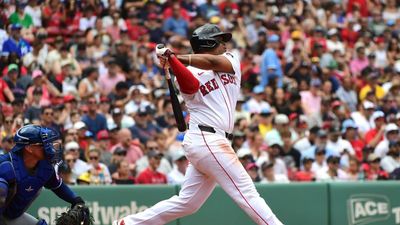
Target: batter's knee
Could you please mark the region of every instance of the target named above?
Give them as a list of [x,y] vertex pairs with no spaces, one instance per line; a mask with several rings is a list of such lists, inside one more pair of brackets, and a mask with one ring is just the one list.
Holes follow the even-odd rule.
[[182,199],[182,206],[184,211],[186,215],[190,215],[195,213],[200,209],[202,204],[198,203],[200,202],[195,201],[191,198],[184,198],[186,199]]

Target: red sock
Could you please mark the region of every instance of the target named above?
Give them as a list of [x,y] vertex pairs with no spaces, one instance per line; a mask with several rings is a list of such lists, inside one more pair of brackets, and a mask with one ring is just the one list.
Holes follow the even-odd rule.
[[173,72],[177,79],[181,91],[186,94],[192,94],[196,93],[199,89],[200,83],[198,80],[174,55],[171,55],[168,60],[171,68]]

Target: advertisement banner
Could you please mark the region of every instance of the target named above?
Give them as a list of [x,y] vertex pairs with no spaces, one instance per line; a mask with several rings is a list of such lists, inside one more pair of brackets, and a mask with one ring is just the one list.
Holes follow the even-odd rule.
[[330,211],[331,225],[393,225],[400,224],[400,182],[381,182],[365,183],[330,183],[330,200],[331,204]]
[[[122,186],[93,186],[73,187],[74,191],[79,195],[83,197],[90,209],[94,218],[95,225],[111,225],[112,221],[130,214],[134,214],[140,212],[157,203],[158,201],[169,198],[176,194],[176,186],[146,186],[142,185],[130,186],[120,185]],[[47,190],[42,192],[38,199],[33,203],[28,212],[34,216],[39,217],[53,224],[58,215],[65,211],[69,204],[58,198],[53,192]],[[172,222],[167,225],[177,225],[177,222]]]

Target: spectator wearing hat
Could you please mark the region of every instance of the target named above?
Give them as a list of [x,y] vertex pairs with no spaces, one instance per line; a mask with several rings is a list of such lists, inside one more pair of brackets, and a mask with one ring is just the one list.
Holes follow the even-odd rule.
[[232,144],[232,148],[236,151],[237,151],[242,148],[243,145],[246,139],[246,136],[244,132],[240,131],[234,131],[233,134]]
[[167,174],[171,172],[172,168],[170,162],[167,160],[162,151],[159,144],[155,141],[156,140],[152,138],[147,140],[144,145],[143,157],[139,158],[136,162],[136,173],[140,173],[144,170],[149,166],[149,159],[147,153],[150,151],[155,150],[161,153],[162,153],[163,156],[160,161],[160,165],[158,166],[157,171],[163,174]]
[[131,174],[129,167],[129,163],[126,161],[123,160],[117,163],[117,171],[112,174],[112,183],[115,184],[119,185],[123,184],[127,185],[128,184],[135,184],[135,179]]
[[375,104],[369,101],[363,101],[363,102],[359,104],[358,109],[359,110],[351,113],[351,119],[355,122],[359,132],[360,132],[361,136],[364,137],[366,132],[367,132],[371,129],[371,125],[369,121],[372,115],[376,108]]
[[86,72],[87,76],[80,81],[79,85],[78,90],[80,98],[83,100],[87,99],[91,97],[94,97],[99,100],[100,98],[101,89],[100,85],[97,80],[98,80],[99,74],[98,69],[93,67],[89,67],[91,68],[86,69]]
[[396,169],[400,167],[400,156],[399,158],[400,152],[400,146],[399,142],[391,142],[389,145],[389,149],[386,155],[382,157],[380,164],[383,170],[390,174],[391,173]]
[[350,119],[348,119],[342,122],[342,135],[343,139],[349,141],[354,149],[355,155],[356,156],[358,160],[362,161],[363,159],[363,150],[365,146],[365,145],[364,141],[360,139],[357,130],[358,128],[354,121]]
[[294,181],[305,182],[315,181],[315,173],[311,170],[314,159],[308,158],[304,158],[302,161],[302,166],[300,170],[295,172],[293,176],[293,179]]
[[[110,172],[110,174],[114,174],[117,171],[118,165],[120,162],[125,161],[126,156],[127,154],[127,150],[121,147],[116,147],[113,152],[112,155],[110,163],[108,166],[108,168]],[[135,172],[136,172],[134,166],[135,165],[129,164],[129,168],[133,176]]]
[[280,39],[278,35],[274,34],[268,37],[268,42],[267,49],[263,52],[260,66],[261,72],[261,82],[258,86],[265,87],[269,84],[275,85],[275,87],[282,88],[283,84],[283,74],[280,60],[276,52],[280,46]]
[[285,163],[287,168],[291,168],[292,170],[296,170],[300,169],[300,166],[301,154],[298,150],[293,147],[293,143],[291,138],[292,134],[288,131],[281,132],[281,136],[283,143],[282,147],[281,145],[281,150],[279,154],[282,159]]
[[307,136],[305,136],[298,140],[294,142],[294,143],[293,147],[298,150],[299,150],[300,153],[302,153],[306,151],[310,148],[315,145],[316,140],[318,136],[318,132],[320,129],[319,127],[315,126],[309,130],[309,131]]
[[348,180],[348,176],[346,172],[340,169],[339,166],[340,158],[336,156],[329,156],[327,160],[327,167],[322,169],[316,172],[316,180],[319,181],[323,181],[327,182],[332,181],[341,181]]
[[124,109],[125,109],[126,114],[131,115],[129,114],[137,113],[138,109],[140,108],[144,108],[152,104],[145,98],[144,94],[146,94],[148,90],[141,85],[133,85],[135,86],[131,86],[128,92],[128,96],[129,100],[126,104]]
[[257,116],[258,128],[261,135],[264,136],[273,129],[273,124],[272,126],[273,118],[272,113],[269,109],[265,108],[267,109],[263,109]]
[[368,131],[366,133],[364,138],[367,145],[374,148],[376,147],[378,143],[384,139],[385,125],[386,127],[385,114],[381,111],[375,111],[372,115],[370,119],[371,124],[373,124],[375,128],[372,128]]
[[161,160],[163,156],[163,154],[156,150],[151,150],[147,152],[147,156],[149,161],[149,165],[146,169],[139,173],[136,179],[136,180],[138,184],[166,184],[167,182],[167,178],[165,174],[158,172],[158,168],[160,165]]
[[271,107],[269,103],[263,99],[264,97],[264,88],[260,86],[257,86],[253,88],[253,90],[252,97],[245,103],[244,108],[251,113],[259,113],[264,110],[271,110]]
[[366,85],[360,90],[359,97],[362,102],[365,98],[366,100],[367,94],[371,91],[372,91],[377,99],[381,99],[385,96],[385,92],[383,88],[378,84],[378,79],[380,75],[378,72],[373,71],[368,74],[366,80],[367,78],[367,85]]
[[150,120],[151,115],[150,114],[152,113],[150,107],[145,107],[147,108],[139,108],[138,112],[136,113],[134,118],[135,120],[135,125],[134,125],[129,128],[133,136],[133,137],[137,137],[140,141],[142,143],[146,143],[147,140],[157,134],[161,132],[161,128],[154,124],[152,120]]
[[73,180],[72,177],[72,168],[76,162],[76,161],[74,158],[73,154],[69,153],[65,153],[63,162],[58,168],[58,174],[63,181],[70,185],[72,185],[76,184],[76,180]]
[[[84,161],[80,159],[80,150],[79,145],[78,143],[74,141],[70,141],[65,144],[64,149],[64,159],[71,169],[72,172],[71,177],[71,182],[76,182],[76,179],[82,174],[90,169],[90,166]],[[70,161],[66,160],[70,158]]]
[[172,156],[172,160],[174,164],[173,166],[173,170],[167,174],[167,180],[168,184],[179,185],[183,183],[185,175],[188,165],[189,162],[185,156],[183,149],[179,149],[174,152]]
[[41,111],[42,106],[41,108],[40,102],[42,94],[42,90],[39,86],[39,88],[35,88],[33,91],[33,101],[31,105],[27,108],[24,114],[25,121],[29,123],[38,123],[39,119],[40,121]]
[[339,38],[339,34],[337,29],[335,28],[331,28],[327,33],[328,37],[327,44],[327,48],[329,52],[339,51],[342,55],[345,54],[345,47],[343,43]]
[[1,56],[5,57],[9,57],[11,55],[16,55],[20,60],[23,56],[32,51],[32,48],[28,42],[21,37],[21,31],[22,27],[20,23],[16,23],[11,25],[10,34],[9,38],[3,43]]
[[312,56],[320,56],[321,51],[324,52],[327,50],[327,42],[325,36],[325,29],[321,26],[315,26],[315,27],[312,33],[312,36],[309,37],[307,42],[306,43],[308,51]]
[[261,181],[261,179],[259,175],[259,165],[258,167],[256,163],[250,162],[252,163],[248,163],[245,168],[250,177],[254,183],[258,182],[257,183]]
[[91,146],[85,155],[88,162],[90,174],[91,184],[111,184],[112,181],[110,173],[107,166],[104,164],[100,162],[101,156],[101,151],[95,147]]
[[335,94],[344,105],[350,112],[353,112],[357,110],[358,99],[357,94],[354,89],[353,87],[354,85],[353,80],[351,76],[344,76],[342,80],[342,84],[338,89]]
[[[323,151],[325,156],[327,157],[331,155],[334,155],[334,152],[330,149],[327,148],[328,136],[328,134],[326,130],[320,129],[317,133],[317,138],[315,142],[315,145],[312,146],[307,150],[303,152],[301,152],[302,156],[302,159],[306,157],[310,158],[314,158],[317,153],[318,152]],[[318,161],[316,158],[316,162]]]
[[109,149],[110,144],[109,143],[109,134],[107,130],[102,130],[98,132],[96,136],[97,141],[95,144],[96,148],[98,148],[101,152],[101,157],[100,161],[108,166],[111,162],[112,152],[111,154],[111,149]]
[[302,44],[303,33],[299,30],[295,30],[290,33],[290,39],[286,41],[284,52],[284,56],[288,63],[292,63],[297,60],[296,59],[295,53],[298,57],[296,58],[301,59],[301,56],[302,56],[300,47],[304,44]]
[[107,149],[109,149],[111,153],[114,148],[114,146],[118,144],[119,142],[119,140],[118,133],[121,128],[117,126],[118,125],[112,123],[108,123],[107,125],[107,129],[109,133],[109,145]]
[[320,88],[322,84],[320,79],[316,78],[315,78],[310,81],[310,90],[308,91],[300,91],[302,108],[309,121],[309,125],[312,126],[317,125],[321,122],[319,116],[321,109],[321,101],[322,101],[320,93]]
[[265,140],[267,143],[271,141],[275,140],[281,144],[283,144],[282,138],[281,137],[281,133],[286,131],[291,132],[292,136],[292,141],[294,141],[298,138],[296,133],[293,131],[289,125],[289,117],[284,114],[278,114],[274,116],[273,124],[273,128],[265,134]]
[[89,131],[93,133],[95,136],[101,130],[106,130],[107,128],[107,122],[105,117],[103,114],[97,113],[98,105],[97,106],[98,102],[95,97],[92,97],[88,99],[88,113],[82,116],[82,120],[86,125]]
[[348,140],[343,139],[341,136],[341,131],[339,127],[333,126],[329,128],[328,133],[329,139],[327,143],[326,148],[331,150],[333,155],[340,156],[348,155],[346,157],[355,155],[355,152],[351,144]]
[[372,153],[370,154],[369,154],[367,159],[367,163],[364,163],[363,168],[364,166],[365,175],[365,179],[368,180],[384,180],[388,179],[389,176],[387,172],[383,170],[380,166],[381,159],[378,156],[373,153]]
[[[288,170],[285,163],[280,157],[280,152],[282,152],[283,143],[275,140],[273,140],[268,143],[268,158],[267,162],[273,163],[274,165],[274,173],[277,174],[283,174],[286,176],[288,176]],[[260,168],[262,164],[256,164],[259,165],[260,165]]]
[[262,178],[261,179],[260,183],[288,183],[290,182],[288,178],[285,174],[279,174],[275,173],[274,168],[274,163],[270,162],[264,162],[261,167]]
[[54,86],[44,75],[42,71],[38,69],[33,71],[32,74],[33,85],[28,88],[26,92],[27,96],[28,104],[31,104],[33,99],[33,90],[36,88],[41,88],[42,90],[42,95],[40,103],[41,106],[47,106],[51,104],[51,97],[56,97],[61,96],[61,94]]
[[19,68],[17,64],[9,64],[9,65],[7,68],[7,76],[3,77],[4,80],[7,84],[13,95],[15,99],[24,99],[26,96],[25,89],[23,85],[22,84],[22,77],[21,79],[19,75],[20,71]]
[[143,153],[137,140],[132,140],[132,135],[130,130],[126,128],[123,128],[118,131],[118,135],[119,143],[115,145],[111,151],[112,153],[116,148],[120,147],[123,148],[127,150],[126,160],[132,165],[134,165],[138,159],[140,159],[143,155]]
[[385,130],[385,136],[384,140],[380,141],[373,152],[379,157],[383,159],[383,158],[388,152],[390,143],[395,143],[399,141],[399,127],[393,123],[390,123],[386,125]]
[[243,166],[245,169],[247,164],[254,162],[253,156],[251,151],[250,149],[246,147],[241,147],[243,148],[238,149],[236,153],[240,162]]
[[111,118],[108,119],[107,123],[110,124],[114,124],[118,127],[123,128],[128,128],[134,125],[135,123],[135,122],[132,117],[128,116],[124,114],[121,108],[115,107],[117,108],[112,109],[111,114]]

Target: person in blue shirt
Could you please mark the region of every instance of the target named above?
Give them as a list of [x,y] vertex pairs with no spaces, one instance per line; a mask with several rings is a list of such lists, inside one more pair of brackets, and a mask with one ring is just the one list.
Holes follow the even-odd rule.
[[28,53],[32,51],[32,48],[29,43],[22,38],[20,33],[22,26],[19,24],[15,24],[11,25],[11,30],[9,38],[4,42],[2,47],[2,51],[1,53],[3,57],[7,57],[11,54],[14,53],[20,58],[21,58]]
[[58,197],[71,204],[72,206],[85,204],[82,198],[77,196],[59,177],[57,173],[58,162],[60,151],[59,147],[61,143],[56,143],[60,138],[59,133],[51,129],[36,125],[26,125],[18,130],[14,137],[15,144],[9,153],[0,156],[0,224],[11,225],[48,225],[44,219],[38,220],[26,212],[30,205],[38,196],[43,187],[52,190]]
[[188,22],[181,17],[179,4],[174,4],[172,7],[173,12],[173,16],[167,19],[164,24],[163,29],[165,33],[164,34],[169,37],[174,35],[178,35],[183,37],[187,37],[188,29]]
[[92,97],[88,99],[88,113],[86,114],[82,117],[82,121],[86,124],[86,126],[91,133],[96,137],[97,133],[102,130],[106,130],[107,128],[107,121],[104,115],[102,114],[97,113],[98,105],[97,99]]
[[279,42],[279,36],[275,34],[272,34],[268,39],[268,48],[263,52],[262,56],[260,72],[261,74],[261,81],[259,85],[260,86],[264,88],[266,86],[274,79],[276,80],[276,87],[278,88],[282,88],[283,84],[283,74],[280,60],[276,52],[279,48],[280,43]]

